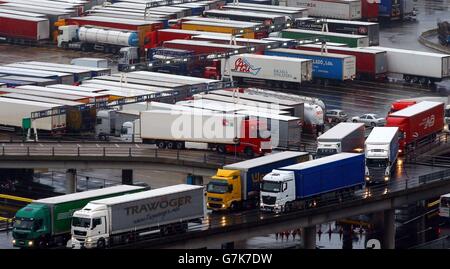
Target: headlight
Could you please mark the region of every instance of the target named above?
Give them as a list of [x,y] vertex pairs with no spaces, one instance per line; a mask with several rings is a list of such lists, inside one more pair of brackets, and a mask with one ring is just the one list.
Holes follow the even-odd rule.
[[12,244],[16,244],[16,240],[14,240],[16,239],[12,240]]
[[222,208],[225,208],[226,207],[225,204],[222,204]]
[[89,242],[92,242],[92,238],[89,238],[85,241]]
[[385,176],[384,179],[386,181],[390,180],[389,179],[389,176]]
[[33,246],[33,241],[29,241],[28,244],[28,246],[31,246],[29,247]]
[[371,177],[367,176],[365,177],[366,181],[369,181],[371,179],[369,178]]

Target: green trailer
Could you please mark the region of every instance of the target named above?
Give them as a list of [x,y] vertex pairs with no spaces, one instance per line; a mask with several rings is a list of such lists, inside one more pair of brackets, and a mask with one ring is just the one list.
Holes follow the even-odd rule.
[[281,31],[281,38],[300,39],[314,39],[318,38],[327,42],[331,42],[345,44],[350,47],[369,47],[369,40],[368,36],[347,34],[338,33],[330,32],[325,32],[308,30],[296,29],[286,29]]
[[111,187],[47,198],[34,201],[18,211],[15,216],[13,230],[13,245],[22,248],[42,248],[58,244],[66,244],[70,238],[71,230],[71,221],[73,213],[82,208],[91,201],[146,190],[147,188],[138,186],[124,185],[120,185]]

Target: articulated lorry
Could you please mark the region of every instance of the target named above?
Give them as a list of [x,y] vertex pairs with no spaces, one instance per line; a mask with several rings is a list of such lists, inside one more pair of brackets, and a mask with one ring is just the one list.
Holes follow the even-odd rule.
[[130,31],[115,29],[104,29],[96,27],[80,27],[77,25],[67,25],[59,27],[60,34],[58,37],[58,47],[69,49],[75,49],[83,51],[92,51],[96,50],[115,54],[123,47],[131,47],[138,46],[139,42],[138,33],[134,31]]
[[263,155],[268,152],[271,152],[271,142],[270,134],[263,122],[247,118],[243,115],[210,112],[204,110],[197,109],[190,111],[176,111],[158,110],[142,111],[140,117],[141,136],[143,143],[156,144],[158,148],[176,149],[180,150],[188,147],[190,141],[196,144],[203,144],[205,149],[215,149],[220,153],[243,153],[250,158],[256,155]]
[[405,153],[406,148],[407,149],[411,150],[421,143],[425,143],[433,140],[437,135],[440,132],[444,129],[444,103],[440,102],[424,101],[393,113],[388,116],[386,120],[386,127],[398,127],[400,131],[399,149],[400,153]]
[[277,168],[310,160],[309,152],[299,152],[285,151],[258,158],[224,166],[221,170],[220,168],[207,186],[207,207],[213,211],[226,210],[237,210],[243,208],[249,208],[257,206],[259,201],[259,185],[263,176],[268,173]]
[[342,122],[330,129],[316,139],[318,143],[317,149],[316,158],[319,158],[343,152],[355,152],[362,151],[364,147],[365,134],[365,130],[364,123],[352,123]]
[[184,184],[172,186],[126,195],[92,201],[80,210],[74,212],[72,223],[72,247],[95,248],[103,248],[121,244],[129,244],[135,241],[142,240],[147,236],[159,231],[161,235],[170,235],[179,232],[185,232],[188,228],[188,222],[200,222],[205,213],[204,194],[204,187]]
[[338,201],[350,196],[354,195],[354,191],[365,187],[364,174],[364,155],[353,153],[340,153],[334,155],[298,164],[279,168],[274,170],[263,178],[260,195],[261,199],[260,205],[260,209],[264,211],[278,212],[284,212],[299,209],[304,209],[327,204],[327,200]]
[[13,245],[22,248],[43,248],[57,244],[66,244],[70,238],[72,214],[76,211],[82,208],[91,201],[99,199],[131,193],[145,190],[145,187],[123,185],[76,193],[36,200],[16,212],[13,230]]
[[399,131],[398,127],[374,127],[365,142],[365,154],[366,160],[365,177],[366,183],[386,182],[391,179],[391,172],[395,167],[398,155],[399,141]]

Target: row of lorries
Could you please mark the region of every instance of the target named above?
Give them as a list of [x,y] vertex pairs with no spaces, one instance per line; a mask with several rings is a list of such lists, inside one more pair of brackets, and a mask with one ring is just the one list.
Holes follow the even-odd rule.
[[[265,211],[281,212],[318,206],[329,199],[343,199],[367,183],[388,181],[397,159],[398,154],[408,147],[426,139],[431,139],[443,129],[444,103],[423,101],[388,115],[386,127],[375,127],[365,140],[364,125],[359,123],[341,123],[326,132],[318,138],[317,158],[312,161],[309,152],[282,152],[226,166],[219,170],[207,185],[206,198],[206,206],[212,210],[238,209],[256,206]],[[204,193],[203,187],[183,185],[147,191],[140,187],[128,186],[115,187],[38,200],[17,212],[13,229],[14,245],[20,247],[44,247],[55,244],[66,244],[68,239],[72,238],[72,246],[93,247],[105,247],[128,243],[150,234],[153,229],[164,235],[187,230],[189,222],[201,219],[205,211]],[[365,154],[352,153],[356,151],[361,152],[365,148]]]

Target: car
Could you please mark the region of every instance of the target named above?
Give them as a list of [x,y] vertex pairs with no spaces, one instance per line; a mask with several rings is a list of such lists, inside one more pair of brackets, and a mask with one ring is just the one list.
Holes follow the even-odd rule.
[[344,122],[348,120],[348,115],[342,110],[336,109],[327,110],[327,111],[325,116],[328,122]]
[[371,126],[373,127],[377,126],[381,126],[385,125],[386,121],[386,119],[382,117],[380,117],[376,114],[362,114],[364,115],[352,117],[352,122],[359,122],[363,123],[367,126]]

